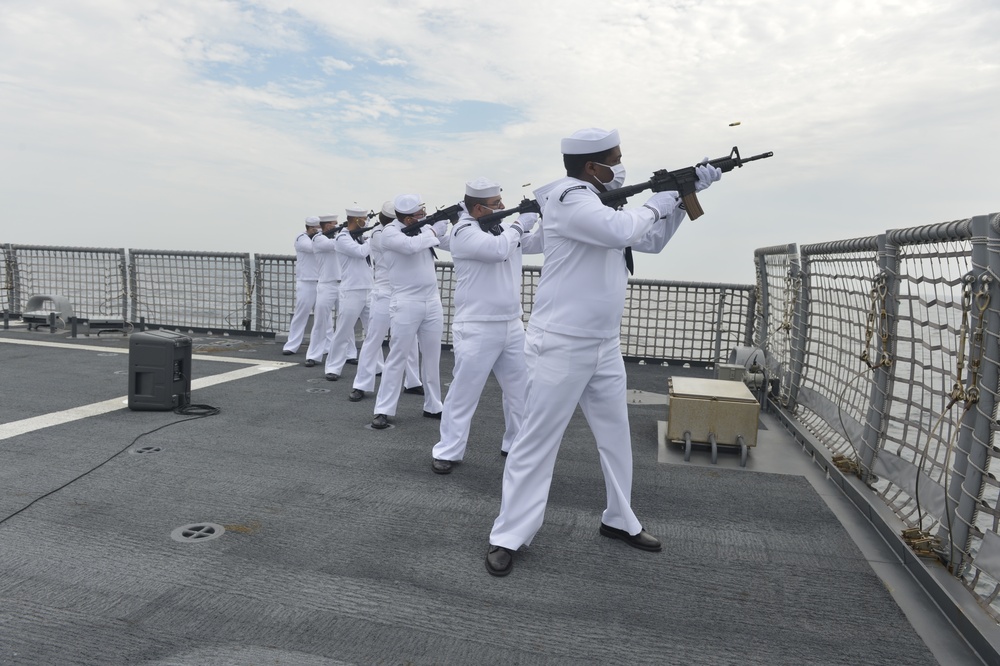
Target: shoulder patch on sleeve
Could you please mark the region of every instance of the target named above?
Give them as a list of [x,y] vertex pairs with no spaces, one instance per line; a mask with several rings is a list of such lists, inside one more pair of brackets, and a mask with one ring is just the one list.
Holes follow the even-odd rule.
[[558,201],[563,202],[567,194],[572,191],[582,189],[587,189],[586,185],[577,185],[567,189],[560,195]]

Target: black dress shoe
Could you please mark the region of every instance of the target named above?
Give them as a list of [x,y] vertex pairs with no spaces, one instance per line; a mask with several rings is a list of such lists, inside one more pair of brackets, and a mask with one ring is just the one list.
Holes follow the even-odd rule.
[[282,353],[282,355],[293,355],[295,352],[288,350],[283,350]]
[[439,459],[434,459],[432,463],[432,470],[438,474],[450,474],[454,463],[451,461]]
[[316,361],[311,359],[307,359],[304,363],[305,368],[306,367],[314,367],[317,363]]
[[424,395],[425,393],[424,389],[422,385],[417,386],[404,389],[403,393],[409,394]]
[[339,375],[334,373],[326,373],[325,378],[329,381],[336,381],[339,379]]
[[501,456],[506,458],[507,457],[509,452],[501,449],[501,453],[500,451]]
[[626,531],[611,527],[601,523],[599,531],[602,536],[622,540],[631,546],[641,550],[654,552],[658,552],[662,549],[661,542],[643,529],[636,535],[631,535]]
[[357,364],[358,366],[358,359],[350,359],[346,360],[347,364],[356,366]]
[[385,429],[389,427],[387,416],[383,414],[375,414],[373,419],[371,423],[371,427],[375,429]]
[[439,420],[443,417],[441,412],[433,412],[423,411],[423,417]]
[[353,389],[349,396],[349,400],[352,402],[356,402],[362,400],[365,396],[365,391],[358,389]]
[[513,551],[503,547],[490,545],[485,560],[485,565],[488,573],[494,576],[500,577],[508,575],[511,571],[513,566]]

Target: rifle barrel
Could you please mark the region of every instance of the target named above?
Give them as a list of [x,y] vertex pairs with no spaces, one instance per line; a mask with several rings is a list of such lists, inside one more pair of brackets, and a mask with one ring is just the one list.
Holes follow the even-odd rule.
[[480,218],[477,221],[482,225],[491,225],[496,222],[498,222],[511,215],[520,212],[516,207],[511,209],[504,209],[491,213]]
[[516,207],[503,209],[482,217],[477,220],[481,226],[485,229],[500,221],[506,217],[516,213],[520,213],[531,212],[540,213],[540,206],[536,200],[525,197]]
[[770,151],[747,158],[742,158],[741,161],[743,163],[750,162],[762,159],[773,157],[773,151]]

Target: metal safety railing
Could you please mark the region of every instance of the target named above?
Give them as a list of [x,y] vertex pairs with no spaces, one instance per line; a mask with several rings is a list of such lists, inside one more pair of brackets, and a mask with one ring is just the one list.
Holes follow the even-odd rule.
[[795,258],[793,246],[757,250],[758,299],[754,341],[766,351],[768,368],[782,377],[777,403],[831,452],[836,466],[861,478],[904,524],[903,539],[921,556],[941,558],[998,621],[1000,617],[1000,485],[989,471],[989,462],[1000,453],[995,443],[1000,345],[1000,214],[888,232],[878,236],[805,246]]
[[129,289],[133,322],[144,321],[149,324],[212,329],[227,331],[252,331],[252,296],[254,287],[250,254],[193,252],[168,252],[145,250],[130,250],[129,255]]
[[787,404],[791,398],[789,391],[792,384],[787,376],[791,369],[791,341],[797,304],[800,292],[800,267],[796,243],[759,249],[755,251],[755,260],[757,295],[753,339],[756,346],[770,351],[766,358],[768,373],[781,379],[780,386],[782,403]]
[[255,304],[255,330],[273,332],[288,330],[294,309],[295,289],[295,257],[287,255],[257,254],[254,260],[253,265]]
[[121,322],[127,318],[127,303],[125,250],[120,249],[72,248],[22,245],[3,245],[3,273],[0,282],[4,292],[4,308],[19,317],[24,311],[27,300],[33,295],[63,295],[73,304],[75,317],[83,319]]
[[[4,245],[3,252],[4,279],[0,284],[9,312],[20,315],[29,296],[47,291],[67,296],[82,318],[108,317],[113,303],[115,318],[130,324],[230,333],[270,335],[288,330],[295,300],[294,255],[154,251],[148,250],[60,248]],[[649,361],[712,364],[732,349],[750,343],[755,293],[751,285],[633,280],[629,284],[622,324],[622,351],[625,358]],[[450,345],[455,291],[454,265],[449,262],[437,262],[436,266],[444,314],[443,345]],[[528,265],[522,272],[522,302],[525,323],[529,319],[542,268]]]

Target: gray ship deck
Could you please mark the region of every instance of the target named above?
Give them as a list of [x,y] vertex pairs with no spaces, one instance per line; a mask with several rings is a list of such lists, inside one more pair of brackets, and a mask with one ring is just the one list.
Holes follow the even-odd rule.
[[[530,548],[521,550],[509,578],[491,578],[482,565],[489,529],[499,507],[501,473],[499,390],[492,379],[480,404],[466,460],[449,477],[432,474],[429,461],[439,422],[421,418],[421,398],[404,394],[392,430],[369,430],[373,401],[348,402],[353,366],[337,384],[283,356],[274,341],[195,337],[193,402],[222,408],[219,415],[188,421],[172,412],[132,412],[125,407],[128,340],[118,335],[70,338],[17,328],[0,332],[0,664],[549,664],[553,663],[756,664],[982,664],[874,530],[770,414],[763,415],[759,442],[744,470],[732,454],[721,453],[718,466],[698,451],[687,464],[679,450],[658,440],[668,373],[692,370],[630,363],[629,388],[641,392],[630,409],[635,459],[634,505],[647,529],[664,540],[663,553],[644,553],[597,535],[605,491],[592,436],[578,413],[562,444],[545,524]],[[222,537],[186,544],[170,538],[175,529],[198,522],[225,526]],[[443,353],[442,379],[450,379],[451,354]]]

